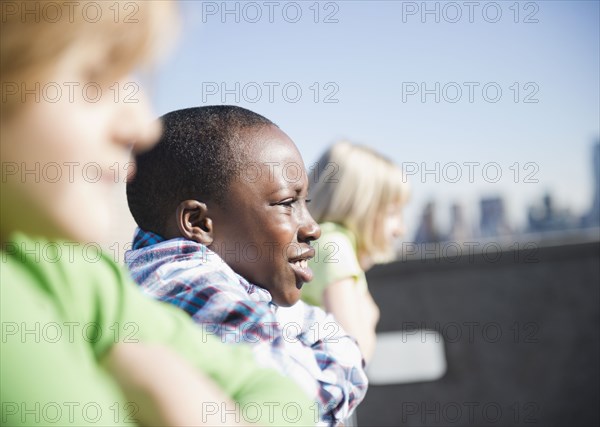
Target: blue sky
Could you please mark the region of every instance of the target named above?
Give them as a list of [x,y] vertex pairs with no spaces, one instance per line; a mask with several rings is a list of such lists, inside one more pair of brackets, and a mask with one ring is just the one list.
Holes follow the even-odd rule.
[[[471,2],[338,1],[334,2],[188,2],[182,2],[183,28],[178,45],[158,71],[150,92],[158,115],[175,109],[210,104],[237,104],[263,114],[278,124],[297,143],[308,167],[329,143],[343,137],[371,146],[412,171],[409,181],[414,194],[406,213],[410,235],[416,227],[421,207],[427,200],[436,199],[443,227],[452,201],[462,202],[473,222],[478,218],[477,202],[481,196],[504,196],[511,221],[518,227],[525,226],[527,206],[538,201],[547,190],[553,194],[557,204],[581,215],[588,207],[592,195],[591,146],[600,134],[599,1]],[[434,171],[438,162],[440,174],[422,174],[424,167]],[[422,89],[432,91],[422,99]]]

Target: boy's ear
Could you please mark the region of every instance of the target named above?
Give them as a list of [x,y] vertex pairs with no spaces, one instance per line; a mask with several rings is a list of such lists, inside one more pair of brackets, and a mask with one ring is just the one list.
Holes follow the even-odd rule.
[[214,241],[213,232],[213,227],[212,220],[207,215],[208,210],[205,203],[195,200],[185,200],[179,204],[176,210],[176,222],[180,235],[185,238],[208,246]]

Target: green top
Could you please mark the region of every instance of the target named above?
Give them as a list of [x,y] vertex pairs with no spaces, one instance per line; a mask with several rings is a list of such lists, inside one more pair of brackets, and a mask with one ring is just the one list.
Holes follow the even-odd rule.
[[[170,305],[157,302],[144,296],[117,265],[106,257],[95,257],[94,250],[75,243],[53,242],[32,239],[16,233],[1,252],[0,291],[2,332],[0,374],[1,425],[134,425],[128,411],[136,407],[127,403],[118,385],[101,366],[101,359],[115,342],[162,343],[175,350],[214,380],[226,393],[239,403],[242,416],[265,425],[297,424],[315,425],[316,407],[292,381],[269,369],[259,368],[250,350],[245,345],[225,345],[213,336],[204,335],[185,313]],[[227,420],[234,419],[233,415],[225,415]]]
[[367,292],[367,283],[365,274],[360,266],[357,256],[357,250],[356,237],[350,230],[343,226],[332,222],[321,223],[321,236],[315,243],[315,257],[309,261],[309,267],[313,270],[314,276],[313,280],[305,285],[302,290],[302,298],[307,304],[323,307],[323,294],[327,286],[342,279],[352,278],[358,288]]

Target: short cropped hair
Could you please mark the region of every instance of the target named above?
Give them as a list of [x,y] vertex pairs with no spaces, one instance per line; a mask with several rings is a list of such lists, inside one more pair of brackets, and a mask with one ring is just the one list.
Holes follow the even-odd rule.
[[275,124],[266,118],[249,110],[235,106],[222,105],[191,108],[174,111],[162,116],[163,132],[161,139],[151,150],[136,156],[136,174],[127,184],[127,197],[130,210],[138,226],[147,231],[163,234],[167,221],[181,202],[189,199],[217,203],[223,203],[230,184],[237,175],[245,158],[244,152],[249,133]]
[[345,226],[355,234],[357,239],[358,252],[367,255],[377,262],[383,262],[391,260],[395,254],[389,236],[385,236],[383,224],[387,209],[394,204],[404,205],[407,201],[409,193],[405,177],[401,169],[388,159],[370,148],[345,141],[341,141],[332,145],[321,157],[316,166],[312,168],[309,177],[311,202],[309,209],[314,219],[319,223],[332,222]]

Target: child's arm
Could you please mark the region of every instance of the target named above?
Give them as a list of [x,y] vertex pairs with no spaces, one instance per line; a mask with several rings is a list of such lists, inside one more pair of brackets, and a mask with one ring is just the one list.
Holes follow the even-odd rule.
[[[166,347],[159,345],[131,343],[120,343],[113,346],[103,360],[104,365],[120,385],[128,401],[133,402],[136,406],[135,417],[143,426],[168,426],[191,425],[197,426],[212,425],[242,425],[234,422],[241,419],[239,415],[231,417],[231,414],[238,411],[235,405],[212,380],[205,376],[174,352]],[[216,413],[203,410],[203,403],[216,404],[220,410]],[[230,416],[224,418],[223,409]]]
[[359,291],[355,285],[355,281],[351,278],[346,278],[330,284],[326,288],[323,295],[324,306],[326,311],[332,314],[335,318],[346,331],[357,340],[362,352],[364,359],[368,364],[374,352],[376,340],[375,328],[379,318],[379,310],[368,291],[366,294]]

